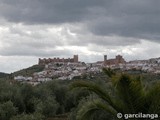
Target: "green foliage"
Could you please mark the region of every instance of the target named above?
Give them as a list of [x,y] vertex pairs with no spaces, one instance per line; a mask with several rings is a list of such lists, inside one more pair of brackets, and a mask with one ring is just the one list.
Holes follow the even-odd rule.
[[[37,86],[32,86],[28,84],[23,84],[11,83],[8,81],[0,81],[0,105],[2,106],[7,105],[3,103],[5,103],[11,102],[13,106],[13,108],[16,108],[16,111],[17,117],[13,119],[20,119],[20,117],[24,117],[24,119],[28,119],[26,118],[33,116],[34,113],[40,114],[47,118],[48,117],[53,117],[58,114],[65,113],[69,111],[70,111],[70,109],[74,107],[74,103],[72,102],[74,98],[75,97],[72,97],[68,91],[68,83],[63,82],[63,84],[59,82],[55,81],[52,81],[47,83],[41,84]],[[1,106],[1,117],[3,117],[3,118],[2,120],[9,119],[10,117],[11,116],[5,113],[9,113],[9,109],[5,109],[3,110]],[[71,103],[66,103],[69,101]],[[6,114],[6,117],[8,118],[4,118]],[[25,115],[21,114],[24,113],[25,113]],[[12,107],[10,107],[11,109],[12,111]],[[15,116],[14,111],[13,114]]]
[[45,66],[43,65],[34,65],[28,68],[24,69],[23,69],[19,71],[13,73],[13,76],[21,75],[26,76],[33,76],[31,75],[35,72],[39,72],[43,70]]
[[40,100],[36,106],[36,111],[37,113],[41,113],[43,115],[47,117],[54,117],[56,114],[57,108],[58,110],[59,104],[58,105],[57,101],[54,101],[56,100],[52,97],[48,97],[48,98],[45,99],[47,100],[41,101]]
[[96,98],[94,99],[88,99],[84,101],[86,102],[82,102],[78,111],[77,114],[76,118],[79,120],[80,119],[85,120],[89,120],[94,117],[94,114],[92,114],[100,110],[105,111],[111,114],[110,115],[110,116],[115,115],[115,111],[111,108],[105,104],[104,103],[101,99]]
[[27,84],[25,84],[21,86],[20,90],[23,102],[24,102],[25,107],[25,111],[23,112],[29,113],[33,113],[35,110],[34,99],[34,95],[33,97],[34,93],[34,89],[31,85]]
[[[86,120],[84,119],[101,120],[112,120],[116,119],[115,115],[119,112],[124,113],[135,113],[139,112],[148,113],[160,113],[159,108],[160,104],[159,100],[160,92],[160,83],[156,80],[160,78],[158,75],[154,76],[144,73],[143,74],[135,73],[130,75],[120,72],[114,71],[110,69],[106,69],[103,71],[107,74],[102,73],[86,75],[85,80],[81,77],[72,81],[61,81],[55,80],[40,84],[36,86],[32,86],[28,84],[20,84],[16,82],[14,83],[7,80],[0,80],[0,120],[45,120],[48,118],[55,120],[60,118],[65,114],[65,120],[70,112],[70,119],[72,120],[81,119]],[[35,71],[34,67],[29,69],[31,71]],[[13,72],[12,78],[14,74]],[[87,77],[92,76],[94,77]]]
[[2,103],[0,105],[0,120],[9,120],[10,118],[16,114],[17,110],[13,105],[14,104],[10,101],[6,101],[8,102]]
[[103,68],[103,72],[105,73],[110,77],[114,76],[116,74],[115,71],[110,68],[106,69],[107,68]]
[[[106,86],[106,90],[101,84],[101,86],[95,82],[85,81],[78,81],[74,82],[71,86],[72,89],[76,88],[82,88],[91,92],[95,97],[87,99],[77,109],[76,115],[76,119],[79,120],[86,120],[93,119],[95,114],[99,111],[104,111],[109,115],[114,117],[114,119],[117,119],[116,115],[118,114],[116,113],[123,113],[121,114],[128,113],[135,113],[135,114],[140,112],[145,113],[153,113],[160,114],[160,110],[159,105],[160,107],[160,100],[159,102],[160,96],[160,84],[152,86],[152,89],[145,90],[144,86],[141,81],[141,77],[137,77],[131,76],[127,74],[116,74],[114,73],[109,69],[104,71],[112,78],[113,90],[114,91],[107,91],[110,89],[107,89],[107,84]],[[106,84],[105,82],[104,85]]]
[[9,74],[8,73],[4,73],[0,72],[0,78],[3,78],[8,76]]
[[11,120],[45,120],[45,117],[42,115],[38,113],[33,113],[35,114],[22,114],[12,117]]

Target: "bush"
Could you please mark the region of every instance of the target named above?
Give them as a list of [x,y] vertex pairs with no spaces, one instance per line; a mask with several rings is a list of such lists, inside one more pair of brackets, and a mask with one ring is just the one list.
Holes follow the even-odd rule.
[[17,109],[14,107],[12,102],[10,101],[0,104],[0,120],[8,120],[13,116],[16,114]]

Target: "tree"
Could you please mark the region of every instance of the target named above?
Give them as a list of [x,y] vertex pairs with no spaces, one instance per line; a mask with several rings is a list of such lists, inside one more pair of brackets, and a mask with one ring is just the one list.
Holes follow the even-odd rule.
[[51,97],[49,96],[45,99],[47,100],[41,101],[40,100],[36,106],[36,113],[39,113],[45,116],[46,117],[51,117],[55,116],[59,106],[60,105],[56,102],[58,101],[55,101],[54,97]]
[[0,104],[0,120],[8,120],[13,116],[16,114],[17,110],[13,105],[14,104],[10,101]]
[[21,86],[20,90],[23,102],[25,107],[25,111],[23,112],[29,113],[33,113],[35,111],[34,100],[34,89],[31,85],[27,84],[25,84]]
[[[160,107],[160,100],[159,102],[160,96],[160,84],[154,85],[151,89],[147,90],[145,88],[141,81],[140,77],[133,77],[129,75],[125,74],[116,74],[109,69],[108,71],[107,68],[105,74],[106,72],[108,76],[112,78],[112,83],[113,91],[110,91],[102,86],[100,86],[97,84],[93,82],[87,81],[78,81],[74,82],[71,86],[71,89],[77,88],[81,88],[89,90],[91,93],[92,99],[91,96],[88,100],[88,98],[79,105],[77,112],[77,117],[76,115],[77,120],[88,120],[92,118],[94,118],[94,114],[95,114],[100,110],[104,111],[108,114],[114,117],[114,119],[118,119],[117,117],[117,113],[128,114],[136,114],[141,112],[142,113],[151,113],[160,114],[160,110],[159,105]],[[121,118],[124,119],[126,118]]]

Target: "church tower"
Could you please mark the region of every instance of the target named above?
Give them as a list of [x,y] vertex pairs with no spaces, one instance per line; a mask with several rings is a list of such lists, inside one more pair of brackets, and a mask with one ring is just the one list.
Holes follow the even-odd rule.
[[78,62],[78,55],[74,55],[74,62]]

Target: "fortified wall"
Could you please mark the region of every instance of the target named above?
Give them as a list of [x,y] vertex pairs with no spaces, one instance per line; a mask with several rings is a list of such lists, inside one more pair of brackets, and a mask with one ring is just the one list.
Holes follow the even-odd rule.
[[45,58],[41,59],[40,57],[39,60],[38,64],[40,65],[44,65],[50,63],[62,62],[65,63],[71,62],[71,63],[75,62],[76,64],[78,61],[78,55],[74,55],[73,58],[66,58],[68,59],[62,58],[46,58],[48,59]]

